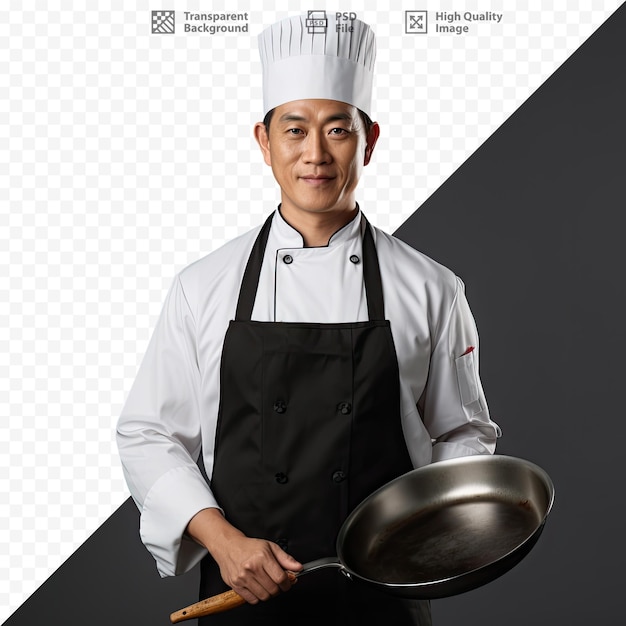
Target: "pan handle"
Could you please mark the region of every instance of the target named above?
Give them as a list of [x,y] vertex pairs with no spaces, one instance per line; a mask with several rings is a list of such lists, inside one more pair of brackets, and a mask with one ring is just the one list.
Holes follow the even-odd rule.
[[[240,606],[246,602],[238,593],[231,589],[221,594],[215,595],[181,609],[171,614],[170,619],[171,623],[177,623],[183,621],[221,612]],[[301,571],[297,573],[287,572],[292,583],[295,583],[297,578],[305,574],[327,567],[337,567],[343,569],[343,566],[336,557],[327,557],[305,563]]]
[[344,567],[337,557],[325,557],[305,563],[302,570],[294,575],[297,577],[316,571],[323,568],[332,567],[336,567],[344,570]]

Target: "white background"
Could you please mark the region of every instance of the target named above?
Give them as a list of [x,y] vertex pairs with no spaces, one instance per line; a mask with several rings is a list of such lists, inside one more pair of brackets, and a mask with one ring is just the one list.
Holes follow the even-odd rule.
[[[254,142],[251,130],[261,113],[261,85],[256,36],[264,26],[284,17],[311,9],[354,11],[375,29],[378,45],[373,116],[381,125],[382,136],[361,183],[359,202],[372,223],[392,233],[620,6],[620,2],[537,1],[403,1],[390,11],[375,8],[381,2],[274,2],[266,9],[246,1],[59,2],[3,2],[0,11],[0,548],[0,620],[8,618],[128,497],[114,442],[114,427],[173,276],[184,266],[260,222],[278,203],[277,187]],[[248,13],[249,32],[210,35],[182,33],[183,11]],[[474,22],[466,35],[434,34],[434,11],[503,12],[502,22]],[[151,10],[176,9],[177,31],[175,35],[151,35]],[[404,34],[405,10],[429,10],[429,34]]]

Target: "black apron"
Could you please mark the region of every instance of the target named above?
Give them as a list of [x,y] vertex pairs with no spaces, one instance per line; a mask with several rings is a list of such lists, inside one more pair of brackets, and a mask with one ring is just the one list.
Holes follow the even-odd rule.
[[[400,397],[398,365],[389,322],[384,319],[382,287],[375,244],[367,221],[363,241],[363,266],[369,321],[346,323],[296,323],[251,321],[261,267],[273,215],[263,225],[251,252],[242,281],[235,319],[230,322],[224,342],[220,374],[221,392],[211,487],[228,520],[247,535],[274,541],[301,562],[336,555],[336,538],[343,522],[354,507],[384,483],[412,469],[401,426]],[[333,568],[305,575],[287,592],[255,605],[246,605],[198,620],[200,625],[322,624],[431,624],[429,603],[399,599],[347,578]],[[210,554],[201,563],[200,599],[207,598],[227,589]]]

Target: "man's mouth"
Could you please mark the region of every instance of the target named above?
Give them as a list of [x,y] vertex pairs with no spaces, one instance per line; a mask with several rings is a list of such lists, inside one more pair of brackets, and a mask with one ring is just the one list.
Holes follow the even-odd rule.
[[321,186],[333,180],[335,177],[327,176],[302,176],[301,179],[307,184],[314,186]]

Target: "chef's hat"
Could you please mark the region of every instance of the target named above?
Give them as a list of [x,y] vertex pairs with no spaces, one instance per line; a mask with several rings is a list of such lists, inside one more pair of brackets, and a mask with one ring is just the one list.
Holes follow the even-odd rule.
[[374,64],[376,54],[375,35],[368,25],[357,19],[345,19],[345,14],[340,14],[340,19],[332,12],[310,11],[305,15],[286,18],[267,28],[259,36],[259,48],[263,70],[263,94],[264,114],[275,107],[290,101],[304,99],[329,99],[348,103],[370,115]]

